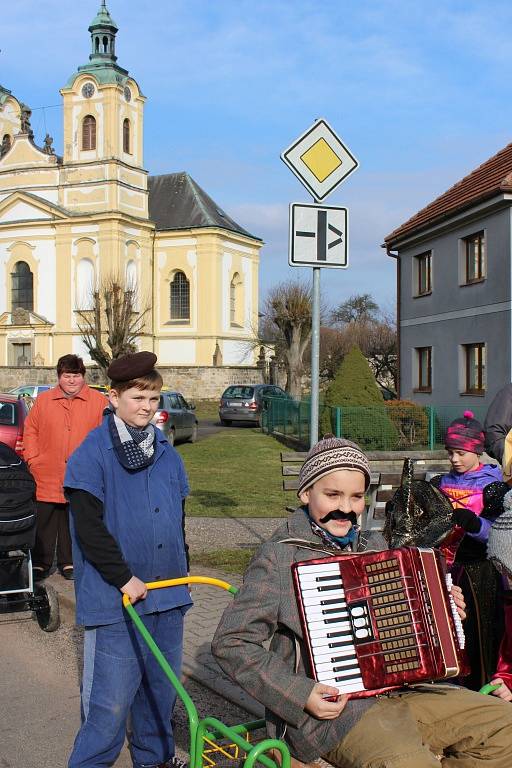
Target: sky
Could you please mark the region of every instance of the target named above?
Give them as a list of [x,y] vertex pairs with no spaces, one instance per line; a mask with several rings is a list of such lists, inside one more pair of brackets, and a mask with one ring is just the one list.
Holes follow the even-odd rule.
[[[311,268],[288,267],[288,204],[312,202],[310,195],[280,159],[280,154],[319,117],[326,118],[361,166],[324,201],[327,205],[341,205],[349,208],[350,236],[349,269],[321,271],[322,301],[333,309],[353,294],[370,293],[384,310],[391,311],[395,303],[395,263],[380,246],[388,233],[512,140],[512,107],[509,56],[512,4],[507,0],[226,0],[107,0],[107,6],[119,28],[116,45],[119,65],[130,71],[146,96],[144,165],[151,175],[186,170],[237,222],[264,241],[260,263],[260,301],[275,284],[292,279],[311,280]],[[32,124],[39,145],[49,130],[58,153],[62,151],[62,114],[59,90],[81,64],[87,64],[91,40],[87,28],[100,5],[99,0],[16,0],[2,18],[0,83],[33,109]]]

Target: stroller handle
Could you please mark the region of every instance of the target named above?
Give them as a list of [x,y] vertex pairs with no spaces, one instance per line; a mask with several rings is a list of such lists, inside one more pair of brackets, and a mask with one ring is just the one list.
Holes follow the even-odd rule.
[[[146,583],[147,590],[164,588],[188,584],[203,584],[215,586],[224,589],[232,594],[237,594],[237,588],[225,581],[211,577],[195,576],[189,576]],[[122,598],[123,606],[129,605],[130,601],[128,595],[124,594]]]

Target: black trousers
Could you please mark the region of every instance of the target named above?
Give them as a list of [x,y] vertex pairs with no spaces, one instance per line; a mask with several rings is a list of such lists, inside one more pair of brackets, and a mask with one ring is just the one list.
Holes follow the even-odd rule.
[[55,548],[57,549],[57,564],[59,568],[72,564],[72,547],[69,526],[69,506],[65,503],[58,503],[37,501],[36,542],[32,553],[33,565],[46,570],[51,568],[54,560]]

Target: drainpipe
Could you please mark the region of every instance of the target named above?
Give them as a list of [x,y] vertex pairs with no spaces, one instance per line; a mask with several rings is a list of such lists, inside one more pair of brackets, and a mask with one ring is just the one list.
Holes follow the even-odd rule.
[[401,317],[401,263],[398,251],[393,252],[390,247],[391,246],[386,245],[386,255],[396,260],[396,291],[397,303],[396,314],[397,336],[397,396],[400,400],[401,394],[400,356],[401,342],[401,327],[400,323]]

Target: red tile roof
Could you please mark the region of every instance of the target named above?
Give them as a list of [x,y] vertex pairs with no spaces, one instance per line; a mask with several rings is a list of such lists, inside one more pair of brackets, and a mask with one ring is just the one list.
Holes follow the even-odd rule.
[[501,192],[512,192],[512,142],[489,159],[412,217],[385,237],[385,245],[390,247],[405,236],[411,234],[452,215],[457,212],[476,204]]

